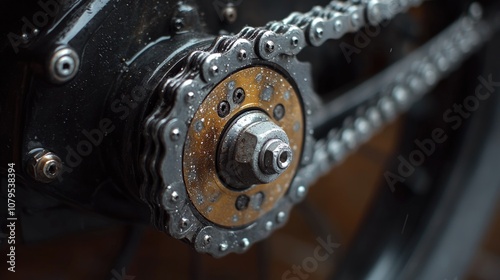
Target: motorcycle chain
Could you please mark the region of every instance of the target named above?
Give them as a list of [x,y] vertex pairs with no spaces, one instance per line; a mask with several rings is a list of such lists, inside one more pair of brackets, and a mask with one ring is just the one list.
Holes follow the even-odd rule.
[[[438,81],[455,68],[488,37],[488,25],[481,21],[481,11],[476,5],[475,12],[463,17],[440,34],[420,50],[406,58],[404,63],[396,65],[399,73],[371,90],[378,93],[375,97],[363,103],[363,108],[346,118],[341,127],[333,128],[325,139],[314,140],[313,135],[313,120],[323,112],[311,84],[310,67],[296,59],[296,55],[307,46],[317,47],[330,39],[338,39],[347,33],[355,32],[365,25],[376,25],[422,2],[418,0],[353,0],[349,1],[333,1],[324,7],[315,7],[307,13],[293,13],[284,20],[269,23],[261,28],[247,27],[235,36],[219,36],[207,50],[193,52],[188,56],[182,69],[179,73],[165,82],[156,108],[146,120],[144,134],[144,149],[141,158],[141,168],[144,179],[140,189],[141,197],[152,209],[152,223],[158,228],[167,232],[174,237],[192,243],[197,251],[220,257],[232,252],[244,252],[254,243],[267,237],[274,230],[284,225],[292,206],[303,199],[313,181],[339,163],[384,125],[392,120],[419,98],[434,87]],[[265,214],[253,223],[242,228],[226,228],[218,226],[202,218],[191,205],[182,176],[183,145],[189,126],[200,125],[191,123],[197,109],[213,87],[232,73],[257,63],[274,65],[287,73],[296,84],[301,95],[306,117],[306,139],[299,169],[285,197],[278,201],[274,209]]]

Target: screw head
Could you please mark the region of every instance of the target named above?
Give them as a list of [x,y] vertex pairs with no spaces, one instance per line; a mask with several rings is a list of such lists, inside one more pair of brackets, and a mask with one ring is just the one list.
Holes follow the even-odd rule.
[[217,109],[217,114],[218,112],[219,117],[223,118],[230,114],[230,105],[227,101],[223,101],[221,102],[220,102]]
[[240,195],[237,199],[235,205],[236,209],[240,211],[246,210],[248,207],[250,200],[250,198],[246,195]]
[[227,23],[234,23],[237,19],[237,8],[232,5],[227,5],[222,12],[224,19]]
[[274,109],[273,111],[273,115],[276,120],[279,121],[285,116],[285,108],[282,104],[278,104]]
[[241,88],[237,88],[233,93],[233,102],[236,104],[241,104],[245,99],[245,91]]
[[56,71],[57,75],[64,77],[66,77],[71,76],[71,75],[75,70],[75,61],[69,56],[61,56],[56,62]]
[[56,49],[49,60],[48,70],[49,76],[51,81],[55,83],[64,83],[69,81],[75,76],[78,71],[80,61],[78,56],[76,52],[68,46],[67,46]]
[[215,77],[219,75],[219,67],[216,65],[214,65],[210,67],[210,74]]
[[299,44],[299,38],[295,36],[293,36],[291,40],[291,42],[292,46],[297,47]]

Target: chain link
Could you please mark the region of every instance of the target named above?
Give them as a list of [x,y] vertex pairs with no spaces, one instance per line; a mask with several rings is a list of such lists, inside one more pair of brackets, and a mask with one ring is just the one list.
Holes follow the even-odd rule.
[[[296,60],[296,55],[307,46],[319,46],[329,39],[337,39],[350,32],[355,32],[367,24],[376,25],[413,6],[419,5],[422,0],[352,0],[348,1],[333,1],[324,7],[315,7],[307,13],[294,13],[282,21],[271,22],[262,28],[247,27],[235,36],[220,36],[207,50],[194,52],[189,55],[181,72],[166,81],[162,92],[165,96],[160,101],[153,113],[147,118],[144,134],[145,147],[141,156],[144,181],[141,187],[141,197],[152,209],[154,224],[174,237],[188,240],[200,252],[206,252],[216,256],[222,256],[232,252],[244,252],[255,242],[267,237],[271,232],[284,224],[293,205],[304,198],[312,182],[342,160],[398,114],[435,86],[437,82],[454,68],[485,39],[485,25],[479,21],[480,15],[466,16],[455,23],[420,51],[405,59],[405,63],[397,65],[399,74],[373,90],[379,92],[376,97],[362,104],[364,108],[358,110],[346,118],[342,126],[332,129],[325,139],[313,140],[312,119],[321,106],[311,84],[310,67]],[[279,66],[295,81],[303,100],[306,120],[306,139],[300,167],[289,189],[288,194],[277,203],[275,209],[264,215],[256,222],[242,229],[230,229],[216,226],[200,218],[190,206],[182,176],[182,154],[188,128],[191,124],[192,118],[200,104],[209,93],[211,88],[236,71],[252,66],[259,60]]]
[[385,82],[377,88],[372,88],[373,92],[378,92],[377,97],[368,101],[354,113],[346,117],[342,125],[330,130],[327,137],[316,142],[313,157],[310,165],[298,173],[308,178],[303,182],[309,186],[318,178],[328,172],[334,166],[342,162],[346,157],[369,139],[386,124],[394,120],[397,115],[405,111],[426,93],[432,90],[440,80],[457,67],[485,41],[487,40],[491,32],[485,22],[479,22],[480,14],[475,13],[464,17],[453,24],[430,42],[408,58],[387,70],[390,74],[385,76],[394,77]]

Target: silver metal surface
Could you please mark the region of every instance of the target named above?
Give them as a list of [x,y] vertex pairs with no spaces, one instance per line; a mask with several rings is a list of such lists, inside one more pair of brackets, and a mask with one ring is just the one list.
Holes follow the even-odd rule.
[[53,153],[42,149],[38,149],[30,152],[31,158],[27,164],[28,172],[34,180],[44,183],[49,183],[55,180],[60,174],[63,168],[61,159]]
[[[326,7],[315,7],[308,13],[294,13],[282,21],[272,22],[261,28],[246,27],[238,35],[218,37],[208,50],[191,52],[181,72],[167,81],[165,88],[174,95],[174,105],[169,111],[165,110],[165,100],[160,100],[155,110],[147,119],[144,132],[145,145],[142,156],[142,171],[145,179],[141,187],[141,196],[152,208],[156,226],[167,231],[175,238],[185,239],[194,244],[196,250],[219,257],[232,252],[244,252],[255,242],[267,237],[271,232],[284,224],[293,205],[304,199],[309,187],[317,178],[344,159],[386,123],[392,120],[425,93],[432,89],[435,84],[455,67],[487,37],[487,29],[479,20],[480,14],[475,7],[470,13],[474,15],[462,18],[429,43],[430,46],[409,56],[408,60],[412,62],[398,65],[398,74],[391,73],[379,79],[378,83],[354,90],[375,98],[368,98],[361,103],[365,109],[352,112],[342,125],[331,130],[326,139],[313,140],[312,117],[325,118],[339,110],[325,107],[321,110],[312,86],[309,66],[298,62],[296,56],[305,46],[318,46],[327,40],[339,38],[348,32],[355,32],[367,23],[376,24],[421,3],[421,1],[367,0],[333,1]],[[264,63],[280,69],[295,82],[303,102],[306,124],[306,139],[301,155],[291,155],[286,138],[273,124],[272,120],[253,112],[237,120],[223,138],[218,165],[220,170],[225,170],[224,180],[232,185],[236,177],[240,188],[248,188],[250,183],[270,180],[262,175],[274,176],[287,167],[287,158],[300,156],[301,166],[292,183],[286,196],[279,200],[274,209],[266,213],[255,222],[242,228],[228,228],[209,223],[194,212],[182,176],[182,155],[188,127],[192,125],[200,131],[204,129],[204,123],[191,124],[192,116],[213,87],[231,74],[244,68]],[[273,114],[275,120],[287,112],[275,108]],[[225,113],[224,106],[219,106],[218,111],[221,118]],[[240,207],[248,207],[243,197]],[[239,138],[246,139],[250,144],[239,142]],[[241,167],[228,166],[230,161]],[[257,123],[245,130],[251,123]]]
[[[289,140],[285,132],[270,119],[267,115],[260,111],[248,111],[240,116],[231,123],[229,128],[221,140],[219,151],[218,165],[220,174],[224,182],[229,186],[240,189],[250,188],[253,184],[265,184],[274,181],[280,174],[286,170],[292,159],[292,152],[289,146]],[[282,156],[287,158],[281,163]]]
[[69,46],[57,48],[51,56],[48,63],[48,75],[50,80],[54,83],[64,83],[70,81],[77,73],[79,68],[80,62],[78,54]]

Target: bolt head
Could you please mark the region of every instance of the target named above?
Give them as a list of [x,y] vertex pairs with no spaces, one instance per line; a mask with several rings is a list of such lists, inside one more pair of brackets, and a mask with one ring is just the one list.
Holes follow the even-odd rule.
[[280,140],[273,139],[268,142],[264,147],[263,154],[263,160],[261,168],[268,174],[280,174],[284,172],[288,168],[292,161],[292,150],[288,144]]
[[360,17],[357,13],[353,13],[351,17],[351,22],[353,26],[358,27],[360,26]]
[[70,46],[67,46],[56,49],[52,55],[49,61],[48,68],[48,72],[51,82],[56,83],[63,83],[67,82],[73,78],[77,74],[79,67],[80,61],[77,53]]
[[[289,148],[289,140],[285,131],[271,120],[266,114],[256,111],[252,111],[245,114],[233,121],[223,138],[219,153],[222,157],[218,160],[219,172],[227,185],[237,189],[246,189],[256,184],[266,184],[276,180],[279,175],[284,172],[290,163],[291,159],[291,151]],[[270,164],[269,172],[265,172],[265,151],[270,140],[276,140],[283,145],[279,147],[270,147],[276,149],[275,154],[271,156],[275,158],[274,163]],[[279,162],[280,155],[282,162]],[[278,170],[278,173],[272,170]]]
[[241,104],[245,99],[245,91],[241,88],[237,88],[233,93],[233,102],[236,104]]
[[230,105],[227,101],[223,101],[221,102],[220,102],[217,109],[217,114],[218,112],[219,117],[224,118],[229,115],[230,111],[231,111],[230,106]]
[[28,165],[28,173],[37,181],[44,183],[49,183],[55,180],[61,173],[63,167],[61,159],[53,153],[45,150],[39,150],[31,152],[32,156]]
[[237,210],[242,211],[247,209],[250,202],[250,198],[246,195],[242,194],[244,195],[240,195],[236,200],[235,206]]
[[237,19],[238,14],[237,11],[236,7],[232,6],[234,5],[230,5],[226,7],[225,7],[222,13],[223,16],[225,21],[228,23],[234,23]]
[[273,111],[273,115],[276,120],[279,121],[285,116],[285,108],[282,104],[278,104],[274,109]]

